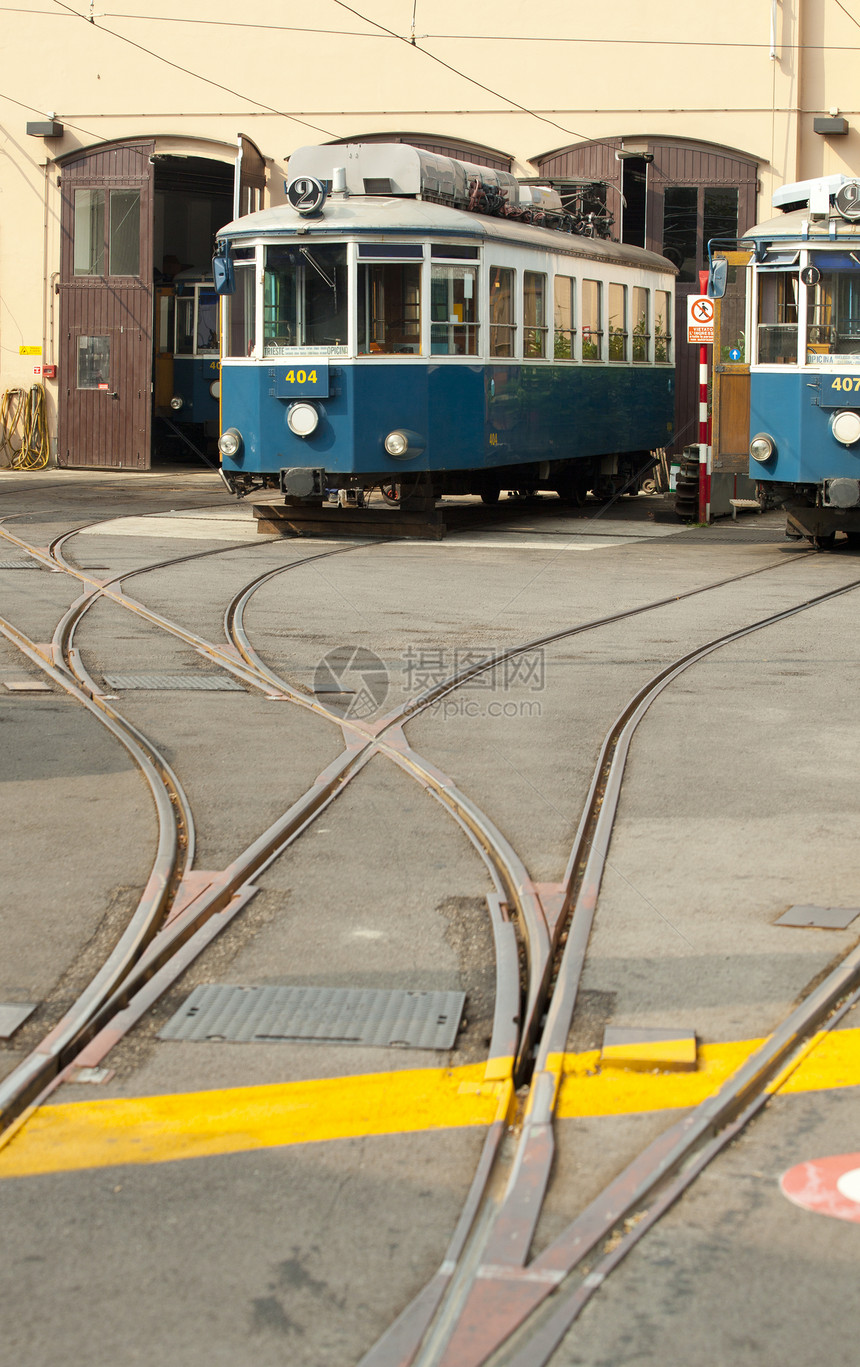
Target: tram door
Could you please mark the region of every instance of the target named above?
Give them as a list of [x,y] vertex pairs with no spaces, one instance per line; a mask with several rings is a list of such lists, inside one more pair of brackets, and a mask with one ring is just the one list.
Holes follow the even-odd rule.
[[170,402],[175,392],[174,375],[175,289],[173,285],[159,285],[155,291],[155,331],[153,397],[153,406],[156,414],[170,411]]
[[751,253],[746,251],[718,252],[714,255],[728,260],[728,276],[725,296],[715,302],[715,341],[713,351],[712,438],[713,453],[712,512],[716,514],[730,511],[729,498],[752,498],[755,485],[748,479],[749,449],[751,309]]
[[150,418],[152,359],[152,142],[97,149],[62,165],[62,244],[60,284],[59,464],[66,466],[148,469],[150,462]]

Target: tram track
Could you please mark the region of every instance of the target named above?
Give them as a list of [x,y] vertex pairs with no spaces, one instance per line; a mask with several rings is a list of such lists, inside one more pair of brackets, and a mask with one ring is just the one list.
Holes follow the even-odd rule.
[[[551,1162],[551,1115],[568,1026],[595,906],[626,754],[634,731],[654,697],[683,671],[721,646],[858,587],[859,580],[708,643],[663,669],[629,704],[605,743],[562,883],[554,890],[551,910],[543,904],[520,859],[485,815],[441,772],[411,749],[401,728],[410,720],[476,675],[522,653],[773,569],[772,565],[543,636],[498,653],[444,681],[367,727],[345,722],[280,678],[257,654],[243,625],[244,611],[259,586],[276,575],[310,562],[311,556],[264,573],[235,596],[225,616],[225,632],[242,659],[242,675],[255,687],[274,690],[340,726],[348,740],[347,751],[331,766],[327,781],[317,784],[235,862],[235,877],[195,901],[193,917],[167,916],[173,934],[142,960],[140,972],[109,999],[88,1033],[108,1046],[118,1036],[110,1020],[164,973],[176,977],[170,961],[237,897],[254,895],[251,881],[297,837],[376,752],[396,763],[431,792],[467,832],[477,848],[491,854],[488,863],[494,885],[493,929],[505,965],[497,983],[497,1009],[487,1082],[499,1088],[500,1111],[490,1130],[467,1205],[439,1278],[365,1359],[365,1364],[489,1362],[497,1343],[482,1358],[447,1357],[448,1331],[466,1315],[475,1285],[493,1283],[493,1277],[476,1277],[480,1268],[505,1267],[500,1283],[507,1299],[512,1285],[529,1286],[529,1314],[570,1276],[576,1262],[567,1269],[526,1260]],[[510,978],[517,957],[512,934],[514,924],[522,931],[531,972],[525,1018],[520,1021],[516,1069],[505,1079],[492,1062],[505,1057],[516,1034]],[[238,667],[216,646],[100,584],[92,586],[89,606],[102,595],[189,641],[234,673]],[[517,1116],[512,1083],[529,1081],[530,1093],[521,1111],[521,1138],[516,1153],[498,1168],[507,1124]],[[75,617],[72,610],[52,646],[70,668],[82,666],[73,644]],[[487,1261],[486,1252],[505,1233],[507,1261]],[[193,557],[183,557],[116,576],[115,582]],[[653,1163],[659,1182],[668,1172],[664,1143]],[[591,1250],[617,1226],[617,1217],[607,1231],[606,1216]],[[456,1302],[457,1317],[446,1316],[446,1296]],[[549,1014],[541,1033],[537,1024],[549,1005]],[[507,1180],[508,1196],[498,1195]],[[533,1069],[529,1056],[537,1048]]]

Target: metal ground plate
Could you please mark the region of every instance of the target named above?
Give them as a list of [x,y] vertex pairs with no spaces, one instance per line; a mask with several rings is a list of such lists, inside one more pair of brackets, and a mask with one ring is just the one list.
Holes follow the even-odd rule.
[[827,929],[846,929],[860,914],[860,907],[849,908],[835,907],[820,907],[812,905],[795,905],[776,920],[774,924],[795,927],[805,927]]
[[465,1000],[465,992],[325,988],[296,986],[251,987],[210,984],[197,987],[160,1032],[160,1039],[193,1041],[322,1043],[444,1050],[453,1048]]
[[168,675],[164,674],[130,674],[104,675],[104,684],[112,690],[122,691],[139,690],[174,691],[245,691],[241,682],[226,675],[200,673],[196,674]]

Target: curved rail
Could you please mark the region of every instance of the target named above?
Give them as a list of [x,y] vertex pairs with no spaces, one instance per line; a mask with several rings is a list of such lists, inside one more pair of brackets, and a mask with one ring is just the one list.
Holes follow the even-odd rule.
[[[621,1227],[626,1252],[640,1236],[622,1226],[668,1179],[678,1178],[648,1228],[702,1168],[677,1176],[721,1126],[745,1123],[759,1109],[766,1087],[805,1038],[860,980],[860,946],[850,953],[720,1089],[652,1144],[623,1172],[542,1255],[528,1263],[528,1255],[549,1178],[553,1154],[552,1119],[557,1099],[564,1054],[632,736],[653,701],[680,674],[721,647],[859,588],[858,579],[710,641],[664,668],[634,695],[605,738],[565,876],[567,902],[572,902],[568,932],[549,1001],[522,1123],[505,1193],[499,1199],[486,1188],[480,1202],[471,1197],[472,1227],[455,1252],[451,1248],[435,1278],[362,1360],[359,1367],[481,1367],[568,1278],[589,1252]],[[516,1361],[518,1367],[542,1367],[598,1283],[579,1284],[545,1331],[546,1356],[536,1357],[532,1342]],[[728,1134],[709,1148],[707,1162],[732,1135]],[[603,1276],[621,1259],[609,1255]]]

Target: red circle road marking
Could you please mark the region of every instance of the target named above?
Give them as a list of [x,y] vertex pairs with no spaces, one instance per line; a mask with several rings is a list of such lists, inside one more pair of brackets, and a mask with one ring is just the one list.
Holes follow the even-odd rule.
[[[780,1180],[781,1189],[788,1199],[805,1209],[844,1220],[860,1223],[860,1153],[856,1152],[808,1161],[789,1169]],[[858,1199],[851,1199],[854,1194]]]

